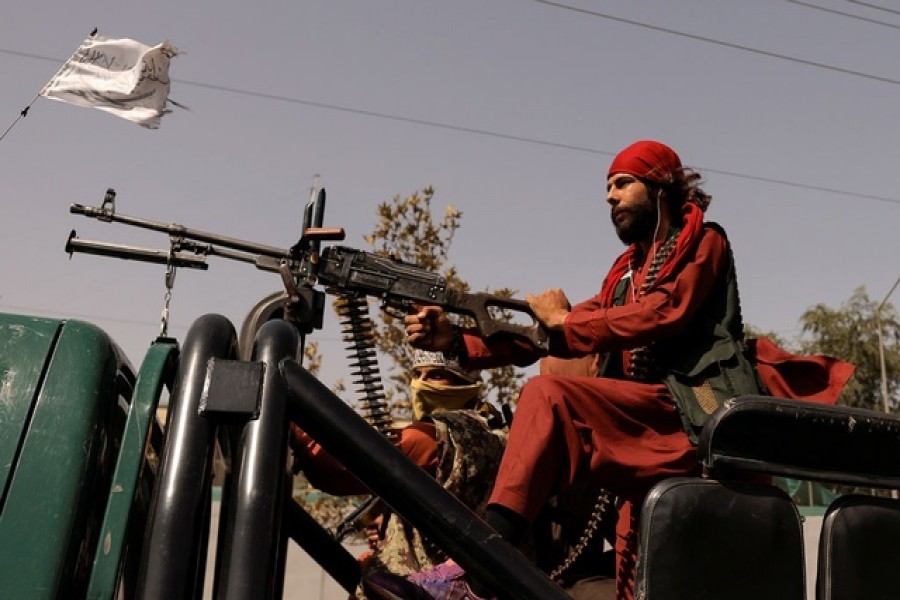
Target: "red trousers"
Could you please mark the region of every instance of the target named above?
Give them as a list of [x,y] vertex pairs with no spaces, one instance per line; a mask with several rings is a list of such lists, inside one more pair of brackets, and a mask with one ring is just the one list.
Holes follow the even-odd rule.
[[583,478],[596,482],[617,496],[622,504],[617,527],[617,598],[630,600],[633,596],[638,520],[642,501],[652,485],[667,477],[698,475],[700,470],[695,449],[684,431],[678,412],[665,386],[604,378],[539,375],[528,381],[522,391],[490,502],[513,510],[531,522],[550,497]]

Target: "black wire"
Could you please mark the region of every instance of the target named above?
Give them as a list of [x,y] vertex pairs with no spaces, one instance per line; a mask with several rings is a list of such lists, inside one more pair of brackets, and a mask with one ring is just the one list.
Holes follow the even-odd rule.
[[[466,133],[598,155],[615,156],[616,152],[612,151],[462,126],[338,105],[214,84],[173,78],[173,82],[201,88],[329,110]],[[554,7],[573,11],[701,41],[713,43],[772,57],[893,84],[900,84],[900,80],[895,80],[776,54],[651,25],[546,0],[533,0],[539,3]],[[876,195],[855,193],[839,189],[796,182],[698,166],[697,170],[738,178],[858,198],[900,205],[900,199]],[[0,53],[60,63],[59,59],[1,48]]]
[[571,11],[617,22],[690,39],[755,54],[821,69],[894,85],[900,85],[900,80],[882,76],[870,74],[845,68],[750,47],[676,30],[585,9],[547,0],[533,0],[537,2],[552,7]]
[[798,0],[786,0],[787,2],[811,9],[817,10],[828,13],[865,22],[895,29],[900,29],[900,25],[896,25],[875,19],[868,18],[857,15],[820,6]]
[[872,3],[864,2],[860,0],[846,0],[851,3],[894,14],[900,15],[900,10],[893,9]]

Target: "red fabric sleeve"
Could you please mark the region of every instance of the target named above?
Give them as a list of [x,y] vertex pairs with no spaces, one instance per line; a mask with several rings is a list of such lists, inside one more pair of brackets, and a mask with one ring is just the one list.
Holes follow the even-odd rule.
[[300,428],[292,424],[291,443],[297,463],[309,482],[318,489],[334,496],[367,494],[371,491],[328,452]]
[[646,295],[624,305],[605,308],[598,295],[573,307],[565,322],[566,344],[570,353],[577,355],[595,352],[602,353],[639,347],[653,341],[670,337],[684,332],[698,311],[704,304],[714,284],[727,266],[727,243],[724,237],[712,228],[704,228],[702,236],[692,256],[686,259],[682,268],[660,280]]
[[[691,233],[697,235],[685,237],[687,249],[664,266],[656,283],[644,296],[623,306],[608,307],[608,294],[601,293],[573,307],[565,323],[565,336],[551,336],[550,355],[571,358],[593,353],[627,350],[684,332],[705,302],[713,286],[727,266],[727,240],[718,230],[702,226],[702,214],[697,208],[692,218]],[[477,336],[477,332],[469,330],[463,336],[467,357],[467,368],[490,368],[507,365],[528,366],[541,357],[527,342],[517,338],[496,336],[490,340],[484,340]],[[618,279],[607,276],[604,286],[610,289]],[[613,266],[621,267],[622,257]]]
[[[310,484],[326,493],[339,496],[369,494],[370,490],[345,467],[301,429],[292,424],[291,444],[300,467]],[[432,423],[416,422],[400,431],[397,442],[400,450],[413,462],[433,476],[436,471],[437,459],[437,448],[435,428]]]
[[468,369],[485,369],[511,365],[525,367],[537,361],[541,357],[528,342],[514,337],[497,335],[490,340],[486,340],[478,336],[477,332],[471,331],[464,331],[463,338],[466,348],[463,366]]
[[438,457],[435,426],[432,422],[418,421],[404,428],[400,433],[398,444],[400,449],[411,461],[431,475],[435,475]]

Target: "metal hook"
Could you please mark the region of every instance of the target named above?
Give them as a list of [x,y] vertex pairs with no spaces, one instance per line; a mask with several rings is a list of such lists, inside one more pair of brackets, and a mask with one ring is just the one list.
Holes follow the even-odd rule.
[[174,262],[176,247],[175,242],[173,238],[168,256],[166,273],[165,278],[165,283],[166,291],[164,297],[164,305],[161,315],[161,320],[160,337],[167,337],[168,331],[169,315],[169,311],[176,272],[176,267]]

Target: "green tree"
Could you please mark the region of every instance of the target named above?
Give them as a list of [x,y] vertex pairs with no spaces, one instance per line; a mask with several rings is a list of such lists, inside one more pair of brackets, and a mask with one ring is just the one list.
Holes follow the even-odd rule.
[[[447,262],[453,238],[461,223],[462,212],[451,205],[446,206],[441,216],[435,216],[432,205],[435,193],[433,187],[427,187],[406,197],[395,195],[391,201],[379,204],[377,209],[378,219],[372,233],[363,237],[376,254],[415,264],[430,271],[441,273],[452,287],[465,291],[470,289],[469,284],[460,277],[456,268]],[[377,311],[374,338],[380,356],[390,359],[390,372],[386,379],[385,394],[397,416],[409,416],[409,391],[411,356],[405,341],[404,316],[385,311]],[[524,375],[512,366],[492,370],[485,374],[486,396],[499,403],[514,402],[521,388]],[[512,297],[516,291],[508,289],[498,289],[491,292],[506,297]],[[500,313],[499,318],[509,319],[510,315]]]
[[321,368],[322,358],[319,352],[318,342],[306,340],[303,350],[303,365],[312,375],[317,376]]
[[[448,284],[457,289],[468,291],[470,286],[458,276],[456,268],[446,264],[452,240],[461,222],[462,212],[448,205],[439,219],[432,212],[433,189],[428,187],[405,198],[398,195],[378,206],[378,221],[372,233],[363,237],[376,254],[415,264],[430,271],[439,272],[447,278]],[[387,357],[391,365],[384,392],[396,420],[409,418],[411,413],[409,390],[411,359],[406,340],[403,316],[369,306],[369,314],[375,326],[369,331],[380,357]],[[295,479],[295,496],[298,502],[325,527],[333,529],[362,501],[364,497],[335,497],[318,491],[300,474]],[[513,367],[505,367],[484,372],[486,396],[499,403],[514,402],[520,392],[524,375]],[[315,342],[310,342],[305,349],[305,360],[311,372],[316,375],[322,360]],[[339,316],[344,316],[345,299],[338,298],[332,304]],[[515,294],[514,290],[503,288],[491,292],[508,299]],[[338,381],[332,388],[338,395],[348,390],[343,381]],[[508,320],[513,317],[503,310],[494,317]],[[360,539],[357,533],[353,539]]]
[[[334,496],[320,491],[311,485],[301,471],[293,477],[293,497],[307,513],[313,516],[320,525],[334,532],[343,521],[346,516],[351,513],[367,496]],[[303,360],[304,366],[312,375],[318,375],[321,368],[322,359],[317,342],[307,340],[303,352]],[[361,543],[364,539],[363,532],[353,531],[348,536],[348,541],[355,543]],[[337,393],[344,390],[343,383],[338,381],[332,390]]]
[[[799,349],[804,353],[822,353],[839,357],[856,365],[856,371],[841,396],[840,402],[851,406],[880,410],[884,409],[881,387],[882,375],[880,356],[879,323],[876,313],[878,303],[870,299],[864,287],[860,287],[839,309],[833,309],[823,304],[818,304],[808,310],[801,316],[802,334]],[[900,385],[900,323],[896,310],[891,304],[885,302],[880,311],[880,318],[888,396],[888,408],[891,413],[897,410]]]
[[764,337],[767,338],[780,347],[787,349],[788,347],[786,341],[776,333],[760,329],[751,324],[745,324],[744,333],[745,340],[752,338],[760,338]]

